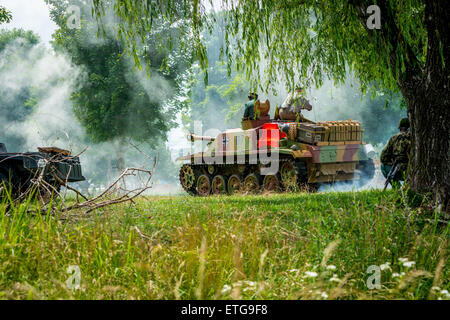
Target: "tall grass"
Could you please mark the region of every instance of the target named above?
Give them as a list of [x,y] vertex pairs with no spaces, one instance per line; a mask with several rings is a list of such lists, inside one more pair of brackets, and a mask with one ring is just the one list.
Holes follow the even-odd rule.
[[[199,198],[183,196],[142,198],[133,206],[121,205],[100,210],[88,216],[78,215],[64,219],[39,210],[39,205],[30,199],[23,204],[7,209],[8,200],[4,200],[0,207],[0,298],[7,299],[360,299],[448,299],[450,269],[448,265],[449,247],[449,226],[438,224],[437,213],[423,213],[405,206],[400,195],[394,192],[366,191],[362,192],[311,194],[290,194]],[[81,271],[80,289],[71,289],[67,284],[69,266],[78,266]],[[367,279],[372,275],[366,272],[370,266],[378,266],[381,273],[380,289],[367,288]],[[32,208],[36,214],[27,213]]]

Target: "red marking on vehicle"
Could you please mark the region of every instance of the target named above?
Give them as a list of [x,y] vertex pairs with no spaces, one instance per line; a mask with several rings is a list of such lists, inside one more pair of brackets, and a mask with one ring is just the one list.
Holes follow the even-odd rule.
[[261,135],[261,137],[258,142],[258,148],[272,147],[277,148],[279,147],[279,143],[280,139],[286,138],[287,134],[281,131],[276,123],[265,123],[260,131]]

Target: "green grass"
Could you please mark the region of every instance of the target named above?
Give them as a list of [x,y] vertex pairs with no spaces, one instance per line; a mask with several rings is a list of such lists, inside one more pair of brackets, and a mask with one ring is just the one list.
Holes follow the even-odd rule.
[[[449,227],[445,224],[437,224],[437,214],[422,212],[404,207],[401,196],[394,192],[366,191],[362,192],[310,194],[291,194],[200,198],[187,196],[141,198],[135,206],[121,205],[98,211],[88,216],[78,215],[62,220],[47,214],[31,215],[25,212],[36,205],[30,203],[14,208],[9,215],[5,215],[6,205],[0,205],[0,298],[5,299],[429,299],[448,298],[444,290],[450,290],[448,258],[449,254]],[[366,281],[371,275],[366,270],[372,265],[379,265],[391,264],[381,272],[381,289],[367,289]],[[68,288],[66,282],[69,277],[67,270],[70,265],[80,266],[81,274],[81,287],[77,290]],[[415,262],[404,265],[400,258]]]

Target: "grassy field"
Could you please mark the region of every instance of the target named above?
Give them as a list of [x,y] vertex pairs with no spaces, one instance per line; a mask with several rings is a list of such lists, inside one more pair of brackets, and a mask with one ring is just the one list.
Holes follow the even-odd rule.
[[[364,191],[360,192],[305,194],[291,194],[200,198],[187,196],[141,198],[135,206],[121,205],[98,211],[88,216],[77,215],[64,220],[45,214],[32,216],[24,213],[33,205],[23,204],[5,215],[6,205],[0,205],[0,299],[440,299],[449,299],[450,282],[449,251],[449,225],[437,223],[437,214],[420,212],[404,205],[400,194],[394,192]],[[380,275],[379,287],[368,289],[367,280],[374,285],[378,270]],[[70,265],[80,269],[80,277],[70,276]],[[79,288],[73,286],[81,279]]]

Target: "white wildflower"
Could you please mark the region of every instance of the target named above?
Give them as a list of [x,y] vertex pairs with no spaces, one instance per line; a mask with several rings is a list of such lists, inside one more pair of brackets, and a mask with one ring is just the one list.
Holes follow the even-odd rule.
[[392,276],[393,278],[400,277],[400,274],[398,273],[393,273]]
[[408,262],[409,261],[408,258],[398,258],[398,262],[399,261],[402,263]]
[[450,294],[448,290],[442,290],[439,292],[447,297],[445,298],[450,298]]
[[329,298],[328,297],[328,294],[326,292],[322,292],[321,297],[325,299]]
[[306,271],[305,274],[307,277],[314,278],[318,276],[318,273],[314,272]]
[[436,286],[434,286],[430,289],[432,290],[439,291],[440,289],[440,287]]
[[392,269],[390,268],[390,264],[391,263],[387,262],[384,264],[380,265],[380,269],[383,270]]
[[224,285],[221,291],[221,294],[225,294],[231,291],[232,287],[229,285]]
[[336,266],[332,265],[329,265],[325,268],[328,270],[336,270]]
[[413,261],[406,261],[408,262],[404,262],[403,265],[404,267],[411,268],[414,264],[415,266],[415,262]]
[[342,281],[337,277],[337,274],[334,274],[332,278],[329,279],[330,282],[338,282]]

